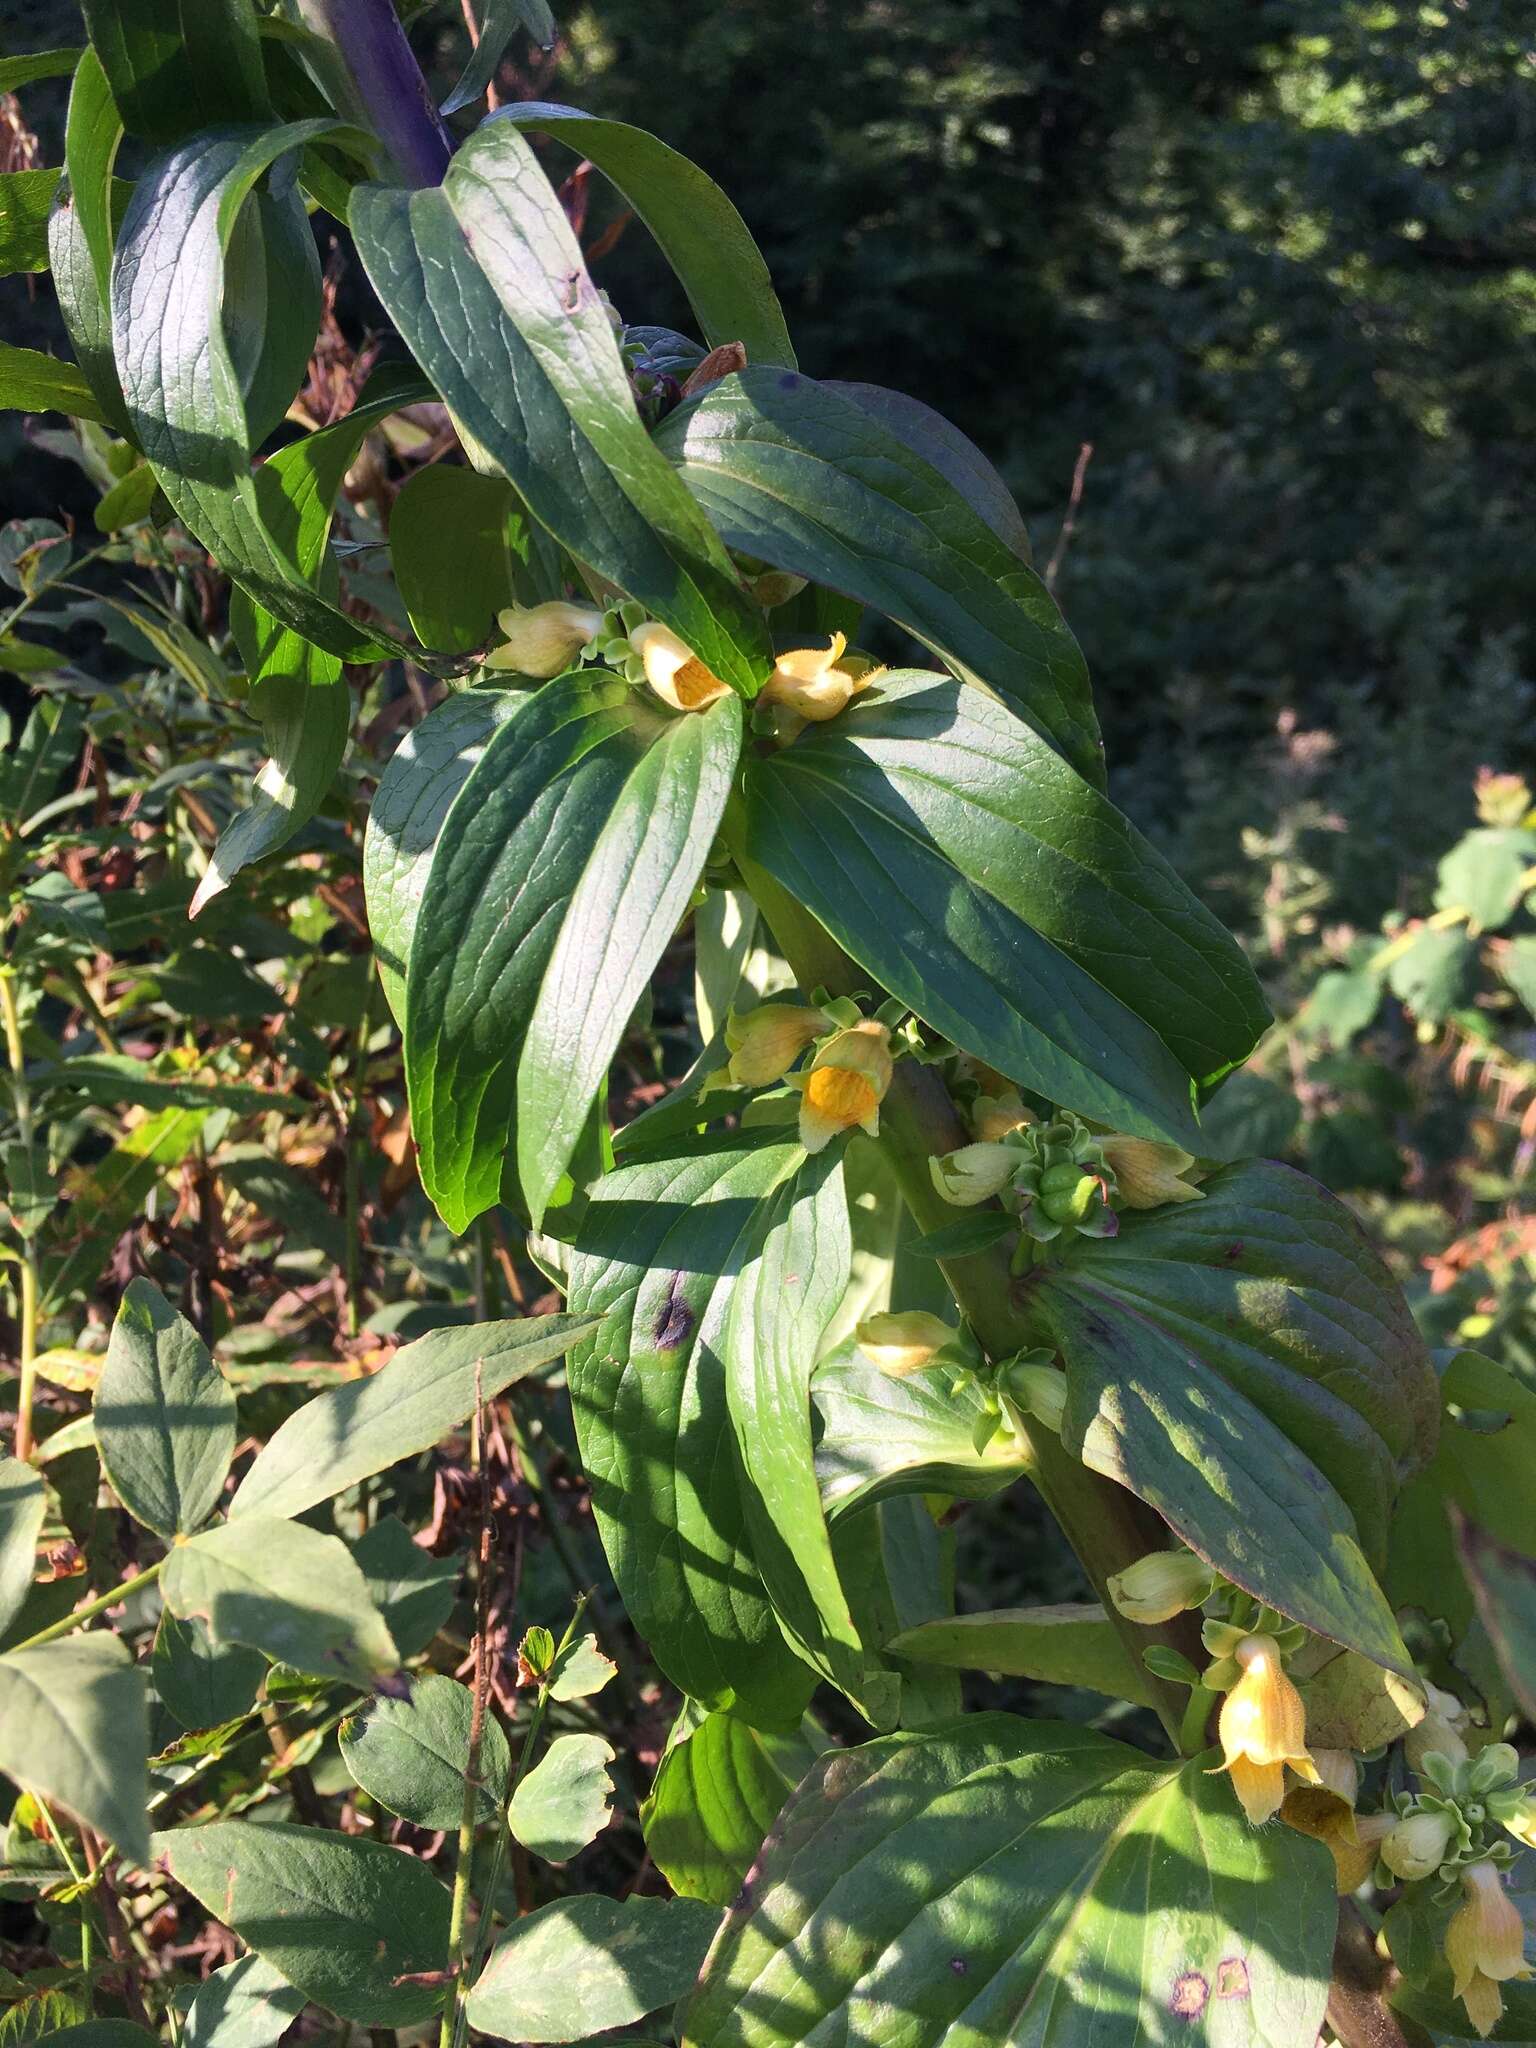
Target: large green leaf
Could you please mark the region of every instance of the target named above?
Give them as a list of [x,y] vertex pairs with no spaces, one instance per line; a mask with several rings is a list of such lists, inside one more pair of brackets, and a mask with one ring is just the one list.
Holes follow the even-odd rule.
[[46,1512],[46,1498],[43,1479],[29,1464],[8,1456],[0,1460],[0,1640],[4,1635],[30,1595],[37,1563],[36,1550]]
[[164,1859],[173,1879],[311,2000],[344,2019],[386,2027],[414,2026],[434,2014],[444,1994],[439,1976],[447,1950],[450,1895],[420,1859],[409,1851],[353,1836],[283,1823],[220,1822],[156,1834],[153,1853]]
[[121,1300],[92,1406],[97,1445],[107,1476],[130,1514],[167,1540],[200,1528],[216,1506],[236,1446],[236,1398],[193,1326],[175,1312],[151,1281],[140,1278],[131,1281]]
[[350,143],[355,132],[319,119],[257,131],[245,127],[210,130],[155,162],[138,183],[118,240],[111,285],[114,352],[130,423],[176,513],[246,594],[284,626],[346,662],[380,659],[400,650],[387,634],[360,626],[319,595],[301,575],[283,539],[273,533],[252,466],[253,424],[247,413],[247,387],[255,370],[240,358],[226,326],[225,291],[243,210],[262,176],[277,166],[267,211],[285,208],[295,237],[305,216],[291,174],[297,150],[320,137]]
[[704,713],[666,719],[607,672],[586,669],[549,684],[510,722],[494,732],[446,816],[421,901],[407,982],[405,1046],[412,1115],[424,1185],[451,1228],[461,1229],[518,1182],[537,1218],[564,1172],[634,1005],[687,905],[727,795],[740,731],[736,700],[725,697]]
[[787,1795],[814,1760],[817,1750],[802,1734],[765,1734],[730,1714],[703,1714],[690,1704],[670,1742],[641,1815],[647,1849],[674,1891],[724,1907],[735,1897]]
[[716,1912],[695,1898],[665,1900],[633,1894],[624,1900],[588,1895],[558,1900],[517,1921],[492,1951],[466,2005],[471,2026],[494,2037],[521,2043],[567,2042],[625,2025],[679,1998],[694,1980],[717,1922]]
[[764,261],[743,220],[726,194],[697,166],[643,129],[552,103],[521,103],[498,109],[491,121],[511,121],[520,129],[554,136],[595,166],[612,182],[652,233],[687,294],[702,333],[710,346],[742,342],[750,363],[795,366],[787,326]]
[[262,120],[270,115],[255,10],[250,0],[81,0],[88,34],[107,76],[125,124],[132,133],[158,145],[176,141],[193,130],[226,122]]
[[471,439],[509,477],[535,517],[577,557],[665,620],[719,676],[750,696],[771,665],[762,615],[746,596],[714,531],[643,429],[607,314],[559,202],[527,142],[508,121],[486,124],[457,152],[441,186],[410,192],[370,184],[354,192],[349,221],[374,287],[413,353]]
[[886,1651],[909,1661],[951,1669],[980,1671],[1087,1689],[1147,1706],[1156,1705],[1156,1694],[1145,1672],[1130,1661],[1119,1629],[1097,1602],[995,1610],[932,1620],[889,1640]]
[[1063,1290],[1095,1304],[1111,1321],[1120,1307],[1150,1321],[1259,1408],[1324,1476],[1351,1510],[1367,1553],[1380,1560],[1398,1487],[1434,1451],[1440,1394],[1432,1363],[1401,1291],[1350,1212],[1313,1179],[1275,1161],[1252,1161],[1220,1170],[1202,1183],[1203,1199],[1124,1215],[1115,1239],[1071,1244],[1059,1265],[1038,1269],[1029,1286],[1047,1315]]
[[512,1834],[530,1853],[553,1862],[566,1862],[593,1840],[609,1820],[614,1786],[607,1767],[615,1760],[615,1751],[601,1735],[583,1734],[557,1736],[537,1764],[519,1783],[508,1806],[507,1821]]
[[80,368],[37,351],[0,341],[0,409],[33,412],[58,411],[87,420],[101,421],[106,415]]
[[72,83],[65,128],[64,171],[49,228],[50,266],[61,315],[83,372],[107,420],[118,432],[131,433],[113,357],[110,312],[110,277],[116,227],[130,190],[114,178],[114,168],[124,132],[121,115],[96,50],[85,50]]
[[696,404],[668,416],[656,438],[729,544],[874,607],[902,625],[967,677],[998,693],[1085,776],[1102,785],[1102,749],[1082,655],[1043,583],[946,475],[858,397],[785,369],[750,368],[711,387]]
[[702,713],[672,719],[633,770],[610,811],[569,902],[526,1025],[517,1077],[517,1163],[520,1183],[536,1226],[573,1153],[630,1018],[665,947],[684,918],[730,794],[741,748],[742,718],[738,699],[729,696]]
[[1268,1417],[1188,1346],[1146,1315],[1086,1283],[1057,1286],[1039,1304],[1067,1363],[1069,1394],[1062,1439],[1089,1465],[1145,1499],[1190,1547],[1233,1581],[1293,1620],[1409,1677],[1413,1666],[1360,1542],[1353,1515],[1328,1480]]
[[813,1452],[811,1378],[823,1336],[849,1282],[851,1243],[840,1153],[834,1149],[805,1160],[766,1197],[733,1292],[723,1345],[728,1405],[746,1484],[744,1505],[754,1554],[784,1631],[814,1666],[848,1695],[877,1727],[893,1720],[898,1684],[890,1674],[866,1668],[864,1649],[839,1576],[823,1511]]
[[303,2007],[306,1998],[260,1955],[248,1954],[211,1972],[199,1985],[186,2010],[179,2036],[180,2048],[275,2048]]
[[56,1801],[109,1840],[135,1863],[148,1863],[147,1780],[148,1722],[143,1675],[120,1640],[105,1631],[73,1636],[0,1655],[0,1771],[44,1800]]
[[832,1519],[872,1502],[909,1493],[937,1492],[961,1498],[984,1498],[1008,1486],[1027,1470],[1027,1456],[1004,1435],[988,1435],[984,1449],[977,1448],[978,1432],[995,1424],[974,1379],[952,1389],[950,1374],[940,1367],[897,1378],[878,1369],[852,1343],[831,1354],[818,1366],[811,1389],[819,1426],[815,1462],[826,1512]]
[[405,1458],[429,1449],[474,1412],[477,1400],[490,1401],[528,1373],[554,1361],[596,1326],[591,1315],[555,1315],[443,1328],[407,1344],[380,1371],[319,1394],[289,1416],[269,1438],[246,1473],[230,1505],[230,1518],[293,1516]]
[[159,1582],[166,1605],[177,1618],[202,1620],[215,1644],[240,1644],[307,1674],[367,1688],[399,1667],[398,1651],[355,1561],[339,1539],[273,1516],[248,1514],[239,1521],[216,1525],[174,1546]]
[[795,2043],[856,2040],[868,2048],[935,2048],[960,2042],[1082,2048],[1199,2038],[1231,2048],[1299,2048],[1315,2039],[1324,2015],[1334,1931],[1333,1866],[1323,1846],[1283,1829],[1250,1829],[1225,1779],[1207,1775],[1208,1757],[1172,1770],[1119,1743],[1077,1728],[986,1714],[822,1758],[790,1802],[742,1898],[728,1915],[685,2019],[687,2048],[791,2048]]
[[983,452],[942,414],[909,394],[866,383],[835,381],[821,385],[875,416],[881,425],[944,476],[1015,555],[1028,564],[1031,558],[1030,542],[1015,500],[1003,478]]
[[[423,1827],[456,1831],[462,1816],[472,1726],[473,1698],[467,1687],[444,1675],[428,1674],[415,1680],[405,1698],[376,1696],[357,1717],[342,1722],[339,1737],[342,1758],[359,1786],[391,1811]],[[495,1716],[487,1715],[483,1726],[476,1813],[479,1825],[494,1821],[506,1793],[512,1763],[507,1738]]]
[[404,1021],[407,970],[417,915],[444,817],[498,725],[534,700],[529,692],[475,689],[452,694],[403,737],[384,772],[370,808],[363,849],[363,876],[370,932],[382,987],[398,1023]]
[[884,676],[837,720],[807,729],[792,745],[748,762],[745,843],[751,857],[806,905],[864,968],[963,1048],[1060,1105],[1140,1133],[1199,1144],[1190,1083],[1210,1081],[1249,1053],[1268,1020],[1258,984],[1236,944],[1121,815],[1004,706],[969,687],[918,672]]
[[496,639],[496,617],[514,599],[513,547],[519,536],[527,547],[511,485],[503,478],[484,475],[466,466],[434,463],[410,476],[393,500],[389,520],[390,559],[400,597],[412,626],[424,644],[467,652]]
[[762,1199],[797,1165],[799,1147],[756,1134],[620,1169],[601,1178],[585,1214],[568,1268],[568,1300],[572,1312],[603,1317],[595,1336],[572,1351],[567,1370],[576,1428],[598,1528],[626,1611],[668,1679],[697,1700],[767,1726],[795,1726],[814,1678],[784,1643],[755,1565],[747,1531],[721,1349],[736,1280]]

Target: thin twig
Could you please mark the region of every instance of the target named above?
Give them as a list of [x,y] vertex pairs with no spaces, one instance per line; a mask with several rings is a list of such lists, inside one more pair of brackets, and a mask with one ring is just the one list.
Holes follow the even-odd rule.
[[473,1671],[471,1719],[459,1827],[446,1962],[449,1984],[440,2025],[439,2048],[452,2048],[460,2027],[460,2015],[466,1994],[465,1971],[468,1909],[482,1790],[482,1749],[489,1688],[489,1586],[491,1562],[492,1499],[488,1463],[484,1455],[486,1416],[483,1400],[481,1362],[477,1358],[474,1414],[470,1449],[471,1467],[479,1472],[480,1488],[476,1591],[476,1631],[472,1649]]
[[1093,444],[1085,441],[1080,447],[1075,466],[1066,513],[1043,577],[1046,588],[1054,594],[1056,581],[1075,529],[1077,515],[1082,497],[1086,471],[1093,454]]

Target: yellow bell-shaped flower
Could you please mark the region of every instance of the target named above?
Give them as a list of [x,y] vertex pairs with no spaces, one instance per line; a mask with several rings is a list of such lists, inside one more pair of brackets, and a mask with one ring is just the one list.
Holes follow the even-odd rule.
[[1103,1156],[1117,1178],[1117,1206],[1141,1210],[1203,1198],[1202,1191],[1184,1177],[1195,1163],[1194,1156],[1172,1144],[1114,1132],[1102,1140]]
[[818,1153],[839,1133],[857,1127],[871,1136],[878,1135],[880,1107],[894,1072],[887,1027],[875,1020],[864,1020],[827,1038],[819,1048],[808,1071],[795,1079],[802,1092],[798,1137],[807,1153]]
[[729,1080],[738,1087],[763,1088],[781,1080],[810,1043],[831,1029],[831,1022],[821,1010],[801,1004],[766,1002],[744,1013],[730,1011],[725,1026],[725,1039],[731,1055],[728,1066]]
[[855,693],[866,687],[874,671],[857,661],[845,661],[846,637],[840,632],[833,632],[828,648],[799,648],[780,654],[760,696],[763,703],[778,706],[809,722],[828,721],[844,709]]
[[630,648],[640,660],[648,684],[658,697],[673,709],[686,712],[700,711],[729,692],[729,685],[716,676],[676,633],[658,621],[646,621],[632,628],[628,636]]
[[958,1333],[938,1316],[920,1310],[896,1313],[884,1312],[867,1317],[856,1326],[855,1337],[862,1352],[884,1373],[898,1378],[923,1369]]
[[557,599],[529,607],[515,605],[500,612],[497,621],[506,640],[486,656],[484,665],[494,670],[509,671],[545,681],[568,670],[578,653],[602,627],[602,611]]
[[1287,1766],[1312,1784],[1321,1778],[1305,1744],[1305,1708],[1297,1689],[1284,1671],[1278,1645],[1267,1635],[1249,1635],[1239,1642],[1232,1654],[1242,1673],[1224,1701],[1217,1726],[1224,1760],[1221,1768],[1230,1774],[1244,1810],[1252,1824],[1263,1825],[1279,1811],[1283,1800]]
[[1462,1874],[1464,1901],[1453,1916],[1447,1930],[1445,1952],[1453,1974],[1454,1987],[1478,2033],[1486,2037],[1497,2025],[1504,2007],[1500,1983],[1532,1975],[1524,1960],[1524,1931],[1521,1915],[1505,1889],[1496,1864],[1481,1861],[1468,1867]]

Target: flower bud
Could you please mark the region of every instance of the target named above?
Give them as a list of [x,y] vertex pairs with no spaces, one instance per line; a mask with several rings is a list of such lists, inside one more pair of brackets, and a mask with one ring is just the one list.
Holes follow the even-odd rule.
[[1037,1120],[1014,1089],[1006,1089],[1000,1095],[979,1095],[970,1111],[971,1126],[976,1139],[985,1142],[1000,1142],[1013,1132],[1027,1127]]
[[1462,1732],[1468,1721],[1466,1710],[1458,1699],[1432,1685],[1425,1685],[1428,1709],[1420,1722],[1408,1732],[1404,1742],[1405,1759],[1415,1772],[1422,1772],[1424,1757],[1432,1753],[1443,1755],[1453,1763],[1466,1760],[1469,1754]]
[[1504,1888],[1497,1865],[1486,1860],[1469,1866],[1462,1874],[1464,1902],[1452,1917],[1446,1933],[1445,1954],[1453,1975],[1454,1987],[1478,2033],[1485,2036],[1493,2031],[1504,2011],[1500,1983],[1531,1975],[1524,1962],[1524,1931],[1520,1913]]
[[568,670],[583,646],[593,639],[602,626],[603,612],[557,599],[529,607],[515,605],[502,611],[497,620],[506,641],[486,655],[484,666],[496,670],[511,671],[544,681]]
[[1201,1605],[1213,1590],[1217,1578],[1213,1569],[1189,1550],[1152,1551],[1108,1579],[1108,1592],[1119,1614],[1139,1624],[1152,1626]]
[[821,722],[836,716],[868,681],[868,673],[855,673],[843,662],[847,640],[841,632],[833,632],[828,648],[799,648],[780,654],[761,694],[761,702],[783,708],[806,721]]
[[806,587],[806,578],[791,573],[767,569],[750,578],[747,584],[756,602],[767,610],[791,600]]
[[1490,827],[1516,828],[1528,822],[1532,801],[1529,787],[1520,775],[1509,772],[1496,772],[1485,766],[1478,771],[1475,787],[1477,813],[1481,823]]
[[740,1087],[763,1088],[781,1080],[808,1045],[830,1028],[828,1019],[820,1009],[790,1003],[766,1002],[744,1013],[730,1011],[725,1026],[725,1039],[731,1055],[728,1067],[730,1081]]
[[1401,1818],[1382,1841],[1380,1852],[1382,1860],[1395,1875],[1405,1881],[1421,1879],[1434,1873],[1444,1860],[1457,1824],[1447,1812],[1424,1809]]
[[864,1355],[884,1373],[900,1378],[926,1367],[943,1348],[957,1337],[957,1331],[938,1317],[922,1310],[896,1313],[878,1313],[862,1320],[856,1327],[855,1338]]
[[1104,1158],[1115,1174],[1120,1205],[1138,1211],[1202,1198],[1202,1191],[1184,1178],[1195,1163],[1193,1155],[1172,1144],[1121,1134],[1110,1134],[1101,1141]]
[[630,629],[628,638],[631,651],[640,659],[646,681],[658,697],[676,711],[700,711],[729,692],[729,686],[716,676],[672,630],[657,621],[646,621]]
[[879,1106],[888,1089],[893,1071],[889,1028],[875,1020],[867,1020],[832,1035],[822,1042],[807,1073],[795,1078],[802,1091],[798,1137],[807,1154],[820,1152],[837,1133],[857,1127],[871,1136],[879,1135]]
[[1018,1409],[1034,1417],[1055,1434],[1060,1435],[1064,1421],[1067,1399],[1066,1374],[1056,1365],[1040,1362],[1038,1355],[1027,1355],[1012,1362],[1001,1373],[1002,1390]]
[[945,1155],[930,1157],[930,1173],[936,1190],[950,1203],[960,1206],[975,1206],[998,1195],[1009,1185],[1022,1161],[1018,1151],[1001,1143],[977,1142]]

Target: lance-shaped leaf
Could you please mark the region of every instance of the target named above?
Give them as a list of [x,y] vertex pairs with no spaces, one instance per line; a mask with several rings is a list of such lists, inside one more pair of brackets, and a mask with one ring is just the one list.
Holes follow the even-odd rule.
[[491,83],[517,29],[521,27],[544,52],[552,49],[558,31],[546,0],[488,0],[480,12],[479,34],[464,70],[440,110],[444,117],[477,100]]
[[385,633],[363,628],[321,597],[301,574],[283,540],[272,531],[250,463],[254,440],[246,401],[252,370],[238,360],[225,320],[225,292],[241,213],[261,176],[288,161],[269,206],[286,209],[295,237],[305,216],[290,174],[296,150],[322,136],[346,142],[355,135],[334,122],[312,120],[254,132],[246,127],[210,131],[157,160],[139,181],[118,242],[111,291],[115,359],[129,421],[175,511],[245,593],[283,625],[344,661],[372,660],[401,650]]
[[911,672],[883,677],[836,720],[808,729],[791,745],[748,764],[745,846],[754,861],[806,905],[866,971],[964,1049],[1061,1105],[1133,1132],[1199,1145],[1190,1084],[1209,1081],[1250,1052],[1269,1017],[1252,971],[1232,939],[1121,814],[1002,704],[951,680]]
[[452,694],[403,737],[382,776],[369,811],[363,846],[363,876],[370,932],[382,987],[397,1022],[404,1022],[407,971],[417,917],[443,820],[497,726],[534,700],[528,692],[475,689]]
[[450,1907],[449,1893],[413,1853],[377,1842],[295,1824],[226,1821],[156,1834],[153,1853],[164,1858],[173,1879],[310,1999],[344,2019],[388,2027],[414,2026],[430,2017],[440,2006]]
[[[251,681],[250,709],[260,718],[270,757],[256,778],[250,805],[223,830],[188,912],[193,917],[245,866],[282,846],[318,809],[344,756],[352,718],[352,702],[339,659],[284,625],[237,587],[231,597],[230,620]],[[297,579],[313,585],[329,603],[336,600],[338,574],[327,547],[336,495],[366,433],[392,411],[429,394],[421,379],[387,372],[371,381],[362,399],[343,420],[279,451],[256,474],[256,495],[269,532],[290,561]]]
[[28,1463],[9,1457],[0,1460],[0,1639],[4,1635],[30,1595],[37,1561],[36,1549],[46,1513],[46,1496],[42,1478]]
[[1070,1244],[1059,1262],[1029,1283],[1046,1316],[1063,1292],[1094,1303],[1112,1323],[1121,1307],[1144,1318],[1252,1402],[1321,1473],[1349,1508],[1368,1554],[1380,1561],[1399,1484],[1434,1451],[1440,1393],[1431,1360],[1400,1289],[1348,1209],[1311,1178],[1275,1161],[1252,1161],[1223,1169],[1202,1182],[1202,1199],[1124,1215],[1115,1239]]
[[755,1557],[785,1633],[815,1667],[844,1691],[877,1727],[894,1717],[897,1682],[891,1674],[867,1669],[862,1643],[837,1572],[814,1464],[810,1383],[821,1340],[849,1282],[851,1242],[839,1150],[831,1149],[805,1161],[765,1199],[732,1298],[723,1347],[728,1405],[746,1482],[745,1511]]
[[623,1900],[587,1895],[554,1901],[515,1923],[493,1949],[466,2005],[472,2027],[499,2039],[522,2043],[569,2042],[622,2026],[677,2000],[692,1984],[718,1921],[715,1910],[692,1898],[662,1899],[633,1895]]
[[154,1284],[141,1278],[131,1281],[121,1300],[93,1404],[97,1445],[108,1477],[129,1513],[167,1540],[201,1527],[216,1505],[236,1444],[236,1398],[192,1325],[173,1311]]
[[730,198],[699,167],[643,129],[552,103],[519,103],[496,110],[490,121],[510,121],[523,131],[550,135],[599,168],[648,227],[686,292],[704,338],[711,347],[740,341],[750,362],[793,367],[795,360],[783,314],[762,255]]
[[814,1674],[786,1646],[757,1570],[747,1530],[721,1351],[732,1295],[760,1202],[799,1161],[798,1146],[753,1135],[620,1169],[601,1178],[583,1220],[570,1262],[568,1299],[573,1312],[602,1316],[594,1337],[574,1348],[567,1369],[576,1429],[599,1532],[628,1615],[668,1678],[691,1697],[769,1726],[794,1726],[810,1694]]
[[160,1584],[166,1606],[180,1619],[201,1619],[215,1644],[241,1644],[304,1673],[365,1688],[399,1668],[397,1649],[356,1562],[339,1539],[273,1516],[248,1514],[237,1522],[219,1524],[175,1545],[166,1561]]
[[107,1632],[73,1636],[0,1655],[0,1771],[44,1800],[57,1802],[140,1864],[148,1863],[147,1784],[148,1720],[143,1676],[121,1641]]
[[1052,2048],[1193,2038],[1285,2048],[1314,2041],[1326,2004],[1335,1917],[1332,1862],[1323,1846],[1283,1829],[1250,1829],[1225,1779],[1207,1775],[1207,1757],[1173,1770],[1085,1729],[988,1714],[822,1757],[784,1811],[742,1898],[727,1916],[685,2017],[686,2048],[765,2048],[855,2038],[871,2048],[927,2048],[959,2041],[1051,2044]]
[[296,1515],[404,1458],[431,1448],[473,1413],[477,1399],[489,1402],[520,1378],[558,1358],[595,1326],[592,1316],[555,1315],[439,1329],[405,1346],[377,1373],[326,1391],[287,1417],[258,1454],[230,1503],[231,1519]]
[[99,421],[105,417],[102,408],[81,370],[75,365],[15,344],[0,343],[0,409],[36,412],[58,411],[78,418]]
[[956,1388],[942,1367],[897,1378],[878,1369],[851,1342],[824,1360],[817,1369],[811,1389],[819,1428],[815,1461],[827,1514],[834,1519],[857,1507],[903,1494],[933,1492],[961,1498],[984,1498],[1005,1488],[1027,1470],[1027,1458],[1005,1433],[995,1434],[997,1414],[988,1410],[978,1382],[970,1378]]
[[1269,1418],[1198,1355],[1144,1314],[1086,1286],[1056,1288],[1041,1306],[1066,1362],[1069,1392],[1062,1439],[1090,1465],[1142,1497],[1194,1551],[1263,1602],[1376,1663],[1411,1678],[1413,1665],[1361,1546],[1354,1518],[1330,1482]]
[[664,718],[614,676],[588,669],[553,682],[492,736],[444,821],[422,899],[407,980],[405,1042],[411,1109],[424,1185],[451,1228],[459,1229],[519,1184],[536,1221],[564,1173],[630,1015],[689,901],[725,803],[740,740],[740,705],[727,696],[702,713]]
[[197,6],[168,9],[161,0],[81,0],[89,36],[110,81],[114,97],[131,132],[157,145],[177,140],[194,128],[270,117],[255,8],[249,0],[198,0]]
[[1086,1689],[1149,1706],[1156,1705],[1156,1693],[1145,1671],[1130,1661],[1120,1631],[1098,1603],[993,1610],[932,1620],[894,1637],[885,1645],[887,1653],[915,1663],[1019,1677]]
[[112,352],[110,309],[110,277],[115,229],[131,189],[112,175],[124,132],[121,115],[96,50],[86,48],[73,79],[65,127],[65,169],[49,226],[50,269],[61,314],[82,370],[100,406],[103,418],[118,432],[131,436]]
[[736,1896],[789,1792],[810,1767],[822,1745],[808,1740],[806,1733],[778,1734],[756,1730],[734,1715],[702,1712],[689,1702],[670,1741],[641,1814],[647,1850],[675,1891],[723,1907]]
[[411,192],[369,184],[353,194],[349,222],[372,283],[414,355],[470,437],[510,478],[535,518],[575,555],[673,628],[715,674],[750,696],[771,666],[762,614],[747,598],[717,535],[642,426],[609,319],[560,204],[530,147],[511,122],[487,123],[458,150],[441,185]]
[[1044,584],[945,474],[858,397],[792,371],[749,367],[666,419],[656,438],[730,545],[874,607],[905,627],[964,675],[996,692],[1089,779],[1103,785],[1102,751],[1084,659]]

